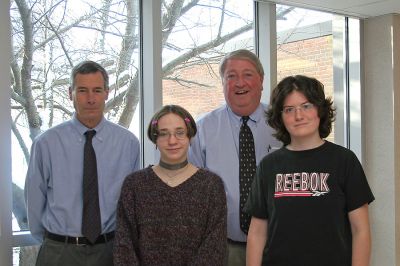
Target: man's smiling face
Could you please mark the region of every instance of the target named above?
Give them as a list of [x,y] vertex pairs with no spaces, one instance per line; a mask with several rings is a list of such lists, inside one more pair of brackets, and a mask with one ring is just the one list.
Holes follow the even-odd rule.
[[229,59],[227,62],[222,81],[225,99],[227,103],[235,114],[242,116],[247,116],[254,112],[260,103],[262,88],[263,77],[257,72],[256,68],[249,60],[241,59]]

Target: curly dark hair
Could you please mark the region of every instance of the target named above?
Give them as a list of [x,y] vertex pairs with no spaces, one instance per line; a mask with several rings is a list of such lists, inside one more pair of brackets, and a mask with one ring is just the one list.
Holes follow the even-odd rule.
[[289,76],[280,81],[276,87],[273,90],[271,94],[270,103],[266,112],[267,122],[276,131],[273,135],[285,145],[290,144],[291,140],[290,134],[285,127],[282,118],[283,103],[287,96],[294,91],[302,92],[308,101],[316,106],[318,110],[318,117],[320,118],[319,131],[320,138],[326,138],[331,133],[333,120],[335,120],[336,110],[333,106],[333,102],[330,97],[326,98],[324,91],[324,85],[319,81],[317,79],[301,75],[296,75],[294,76]]
[[157,140],[158,134],[158,122],[160,118],[168,114],[172,113],[177,115],[182,118],[185,122],[187,129],[187,135],[189,139],[190,139],[195,136],[196,132],[197,134],[197,129],[195,121],[191,115],[187,110],[182,107],[178,105],[164,105],[159,111],[155,113],[149,123],[147,131],[147,135],[150,140],[151,140],[155,145]]

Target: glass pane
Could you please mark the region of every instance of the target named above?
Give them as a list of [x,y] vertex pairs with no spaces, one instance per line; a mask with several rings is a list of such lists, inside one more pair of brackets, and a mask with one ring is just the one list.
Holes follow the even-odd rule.
[[[287,76],[300,74],[316,78],[324,84],[326,96],[333,98],[334,94],[333,87],[333,40],[332,27],[333,15],[327,13],[281,5],[277,5],[277,63],[278,81]],[[333,131],[327,139],[334,142],[334,133]]]
[[84,60],[93,60],[102,64],[110,74],[110,91],[105,112],[106,118],[129,128],[139,137],[138,107],[139,103],[138,72],[138,49],[139,45],[138,28],[138,0],[123,1],[115,0],[76,0],[70,1],[26,0],[26,6],[11,1],[11,12],[13,58],[11,66],[12,92],[12,154],[13,161],[12,172],[14,205],[13,206],[13,231],[27,230],[27,222],[23,191],[31,143],[36,136],[47,129],[71,118],[74,109],[68,95],[69,77],[72,66]]
[[[242,48],[253,50],[254,37],[253,24],[253,1],[238,1],[234,0],[220,1],[199,1],[196,5],[188,7],[183,4],[170,9],[171,0],[165,0],[162,11],[163,47],[163,104],[179,104],[186,108],[196,119],[199,115],[212,110],[224,103],[224,97],[218,70],[219,61],[224,54],[230,51]],[[181,14],[175,18],[174,14]]]
[[38,252],[40,245],[36,245],[34,246],[14,247],[13,250],[13,266],[28,266],[35,265],[36,260]]

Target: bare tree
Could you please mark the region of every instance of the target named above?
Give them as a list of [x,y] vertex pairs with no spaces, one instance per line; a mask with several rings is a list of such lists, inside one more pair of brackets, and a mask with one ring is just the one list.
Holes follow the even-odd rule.
[[[66,0],[14,0],[11,4],[12,34],[13,51],[10,69],[12,82],[12,129],[27,163],[29,159],[29,147],[32,140],[41,132],[56,123],[70,118],[73,113],[73,107],[68,99],[69,73],[73,65],[84,59],[92,59],[100,62],[108,71],[111,77],[110,98],[107,102],[105,110],[108,118],[126,127],[130,125],[139,100],[138,50],[140,37],[138,32],[139,16],[137,0],[114,0],[82,1],[78,7]],[[236,10],[229,5],[238,1],[226,0],[189,1],[179,0],[164,0],[162,4],[162,38],[163,52],[175,55],[163,64],[163,78],[179,80],[174,74],[175,70],[185,68],[194,62],[207,63],[208,58],[224,53],[223,45],[238,36],[252,29],[252,18],[241,17],[241,10]],[[27,229],[27,221],[23,190],[14,184],[13,197],[13,212],[21,229]],[[209,38],[202,40],[193,37],[190,30],[194,28],[209,31]],[[180,34],[187,37],[183,43],[176,42],[173,37]],[[210,17],[204,19],[203,9],[211,10]],[[192,80],[184,80],[188,85]],[[236,26],[231,26],[234,20]],[[29,138],[25,136],[29,131]]]

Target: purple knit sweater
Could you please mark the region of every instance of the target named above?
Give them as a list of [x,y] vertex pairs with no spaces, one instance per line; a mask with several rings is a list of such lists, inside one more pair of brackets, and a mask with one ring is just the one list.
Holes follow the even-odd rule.
[[159,266],[166,265],[178,266],[183,265],[224,265],[226,257],[226,218],[227,214],[226,197],[222,181],[217,175],[204,169],[200,169],[190,178],[176,187],[170,187],[159,179],[150,166],[128,176],[124,182],[118,204],[116,237],[114,243],[114,265],[155,265]]

